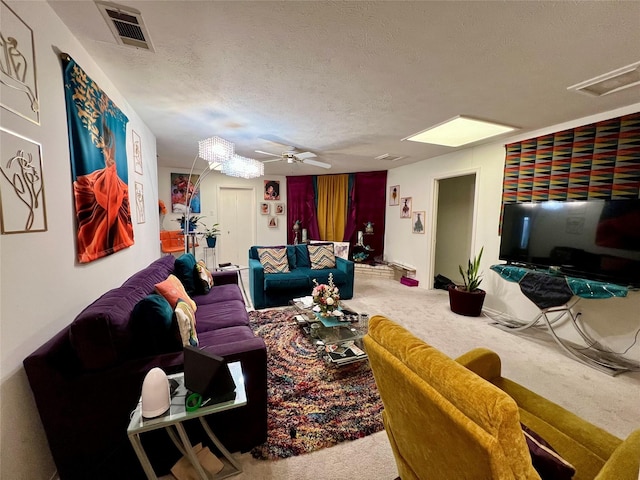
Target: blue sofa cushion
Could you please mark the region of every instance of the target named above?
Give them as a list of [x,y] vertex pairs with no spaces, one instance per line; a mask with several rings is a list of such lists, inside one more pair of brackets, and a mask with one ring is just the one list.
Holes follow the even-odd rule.
[[309,269],[299,269],[301,274],[309,277],[312,284],[314,279],[320,284],[328,284],[328,278],[330,273],[333,274],[333,281],[336,286],[340,287],[348,282],[348,277],[346,273],[340,270],[336,269],[330,269],[325,269],[315,270]]
[[174,271],[175,276],[181,281],[188,295],[192,296],[197,293],[196,290],[196,261],[194,255],[190,253],[181,255],[178,259],[175,260]]
[[265,275],[264,286],[265,290],[294,290],[302,288],[309,288],[309,293],[311,290],[312,284],[306,271],[300,269],[296,269],[287,273],[271,274]]
[[174,312],[167,300],[159,294],[154,293],[147,296],[138,302],[133,309],[130,320],[134,344],[139,351],[140,356],[153,355],[175,351],[179,351],[182,347],[176,334],[177,325],[174,325]]
[[294,246],[296,254],[296,268],[310,268],[311,266],[308,249],[306,244],[299,244]]
[[295,245],[287,245],[287,256],[290,270],[295,270],[293,269],[297,268],[297,264],[296,253],[297,249]]

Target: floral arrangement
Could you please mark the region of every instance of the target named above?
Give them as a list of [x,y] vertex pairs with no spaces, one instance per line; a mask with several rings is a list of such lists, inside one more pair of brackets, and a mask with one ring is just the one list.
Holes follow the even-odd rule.
[[330,273],[328,279],[328,284],[318,284],[317,280],[313,278],[314,287],[312,291],[313,300],[314,304],[318,306],[323,314],[329,314],[338,308],[340,298],[339,289],[334,285],[332,272]]

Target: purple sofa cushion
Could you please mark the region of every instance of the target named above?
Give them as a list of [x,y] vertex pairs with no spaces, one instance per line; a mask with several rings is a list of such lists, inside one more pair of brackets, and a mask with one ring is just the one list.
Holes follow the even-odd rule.
[[132,334],[129,324],[130,317],[136,304],[149,294],[153,292],[155,283],[165,280],[172,271],[175,259],[170,256],[161,258],[153,262],[149,266],[133,275],[123,283],[121,287],[110,290],[84,309],[71,324],[69,332],[70,341],[82,366],[86,370],[95,370],[110,367],[132,356]]
[[153,262],[146,268],[137,272],[124,282],[122,286],[126,286],[133,285],[137,287],[142,288],[148,293],[153,293],[155,284],[167,279],[169,275],[173,273],[175,258],[172,254],[161,258]]
[[69,334],[71,343],[82,365],[85,370],[94,370],[109,367],[128,357],[131,345],[131,333],[129,327],[129,318],[136,304],[147,295],[146,291],[133,285],[121,287],[109,291],[83,310],[75,319],[70,326]]
[[224,328],[220,328],[216,330],[200,333],[198,334],[200,342],[201,348],[213,347],[256,338],[252,330],[246,326],[232,326]]
[[237,284],[216,285],[214,277],[214,286],[207,294],[194,296],[193,299],[199,307],[203,305],[227,302],[227,301],[238,300],[244,303],[241,291]]
[[233,326],[249,326],[249,321],[243,300],[230,300],[225,302],[204,305],[199,307],[196,313],[196,328],[198,335],[202,332]]

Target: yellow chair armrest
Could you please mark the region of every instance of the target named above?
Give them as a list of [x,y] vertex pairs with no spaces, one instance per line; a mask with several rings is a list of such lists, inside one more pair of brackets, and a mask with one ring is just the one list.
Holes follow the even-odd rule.
[[490,381],[501,376],[501,361],[499,356],[494,352],[485,348],[476,348],[464,354],[456,359],[456,361],[486,380]]
[[616,449],[595,478],[595,480],[639,480],[640,458],[640,428],[631,433]]

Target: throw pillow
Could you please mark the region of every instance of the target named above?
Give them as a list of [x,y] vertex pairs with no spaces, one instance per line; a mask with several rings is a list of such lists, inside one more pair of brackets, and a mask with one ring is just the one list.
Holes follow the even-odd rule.
[[195,266],[199,282],[199,292],[205,294],[209,292],[212,287],[214,283],[212,274],[208,269],[204,261],[200,260]]
[[169,303],[162,295],[154,293],[149,295],[138,302],[135,306],[132,312],[130,321],[134,340],[140,352],[149,355],[164,353],[179,350],[182,345],[175,341],[175,335],[172,333],[174,310]]
[[188,303],[182,300],[178,300],[175,310],[176,320],[178,324],[181,339],[183,346],[190,345],[196,347],[198,346],[198,339],[196,329],[196,323],[194,311]]
[[536,433],[521,423],[521,425],[530,452],[533,466],[543,480],[571,480],[575,473],[575,469],[570,463],[565,460],[542,438]]
[[171,274],[166,280],[155,285],[155,288],[157,292],[167,299],[172,308],[176,307],[178,300],[182,299],[190,304],[193,310],[196,311],[197,307],[195,303],[186,292],[183,285],[175,275]]
[[174,269],[174,274],[182,283],[186,292],[190,295],[194,295],[197,289],[196,286],[195,272],[196,260],[193,254],[190,253],[184,254],[175,260]]
[[285,273],[290,271],[288,261],[286,247],[270,247],[266,248],[259,248],[257,249],[260,262],[264,269],[264,273]]
[[312,244],[308,245],[308,248],[311,265],[311,269],[317,269],[334,268],[336,267],[336,263],[333,245],[332,243],[330,244]]

